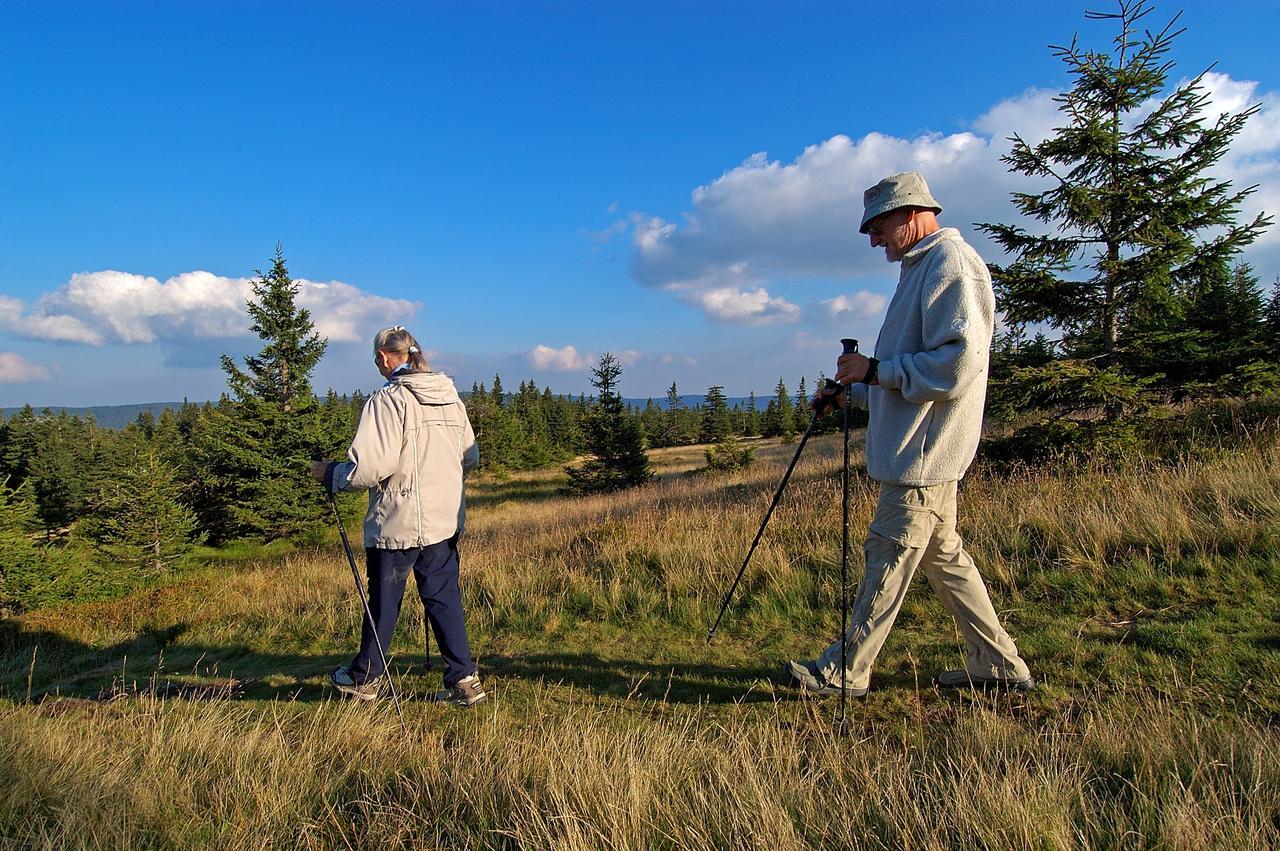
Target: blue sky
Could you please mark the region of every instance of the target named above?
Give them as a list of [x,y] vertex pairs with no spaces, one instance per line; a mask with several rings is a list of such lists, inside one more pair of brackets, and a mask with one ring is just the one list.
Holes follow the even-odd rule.
[[[1110,3],[991,2],[934,4],[710,3],[19,3],[0,0],[0,405],[86,405],[215,398],[225,386],[216,356],[254,351],[242,308],[247,282],[280,242],[330,348],[314,379],[319,390],[377,387],[367,342],[382,325],[404,323],[464,389],[499,372],[509,387],[528,377],[563,393],[587,390],[588,365],[603,350],[622,354],[624,394],[660,396],[673,380],[687,394],[721,383],[735,397],[831,368],[841,335],[872,341],[897,272],[855,232],[862,190],[883,175],[913,167],[924,171],[944,207],[944,226],[1011,218],[1008,192],[1024,187],[997,162],[1010,131],[1034,137],[1054,126],[1052,96],[1070,81],[1048,48],[1079,32],[1084,44],[1106,49],[1115,27],[1085,20],[1084,8],[1113,9]],[[1225,109],[1263,103],[1222,174],[1260,186],[1250,209],[1280,209],[1280,68],[1275,57],[1275,2],[1185,3],[1173,77],[1189,77],[1215,61],[1214,103]],[[1246,255],[1268,284],[1280,273],[1280,236],[1274,230]],[[1159,4],[1149,21],[1162,24],[1180,7]]]

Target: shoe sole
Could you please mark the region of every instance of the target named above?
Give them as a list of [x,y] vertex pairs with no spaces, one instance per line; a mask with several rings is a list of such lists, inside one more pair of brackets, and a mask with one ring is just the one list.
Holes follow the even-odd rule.
[[[827,684],[819,686],[814,678],[814,685],[809,685],[806,679],[812,678],[812,674],[806,671],[806,677],[797,674],[788,663],[783,668],[784,675],[789,679],[788,684],[798,689],[802,695],[810,697],[827,697],[841,694],[845,690],[837,686]],[[850,697],[859,698],[865,696],[870,689],[862,688],[860,689],[848,689],[847,693]]]

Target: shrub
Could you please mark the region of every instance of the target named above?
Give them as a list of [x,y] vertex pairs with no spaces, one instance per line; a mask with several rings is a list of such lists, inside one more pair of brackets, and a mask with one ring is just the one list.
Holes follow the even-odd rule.
[[718,471],[731,471],[744,469],[750,465],[754,457],[755,447],[751,446],[740,446],[733,438],[726,438],[710,446],[705,450],[705,454],[709,470]]

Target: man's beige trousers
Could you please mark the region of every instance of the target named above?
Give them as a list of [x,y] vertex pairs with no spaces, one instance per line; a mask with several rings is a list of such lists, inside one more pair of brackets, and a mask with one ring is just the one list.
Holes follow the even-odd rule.
[[[846,635],[848,664],[842,683],[851,689],[869,686],[871,669],[895,620],[917,568],[922,569],[944,605],[957,622],[967,645],[966,670],[975,677],[1021,679],[1030,675],[1011,638],[1001,626],[976,565],[965,550],[957,529],[957,482],[951,482],[925,487],[883,484],[865,545],[866,568],[852,608],[850,629]],[[835,641],[818,659],[818,671],[830,681],[840,683],[841,642]]]

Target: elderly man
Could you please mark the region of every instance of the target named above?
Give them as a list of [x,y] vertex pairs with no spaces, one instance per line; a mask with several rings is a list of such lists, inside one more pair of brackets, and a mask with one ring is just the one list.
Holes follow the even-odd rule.
[[[864,695],[870,686],[871,669],[899,611],[914,573],[920,567],[960,628],[968,650],[965,669],[940,673],[935,682],[939,687],[1002,687],[1029,691],[1035,683],[1013,642],[1000,624],[984,584],[957,531],[957,485],[974,459],[979,440],[993,327],[994,297],[987,265],[954,228],[940,228],[935,215],[942,212],[921,175],[911,172],[888,177],[866,191],[860,232],[869,235],[871,247],[884,247],[887,261],[901,263],[900,277],[871,358],[855,353],[840,356],[835,379],[852,393],[851,403],[869,410],[866,450],[868,474],[882,486],[865,545],[866,568],[854,602],[846,641],[848,668],[840,672],[841,641],[831,644],[815,662],[787,662],[783,670],[806,693]],[[814,404],[844,401],[820,394]]]

